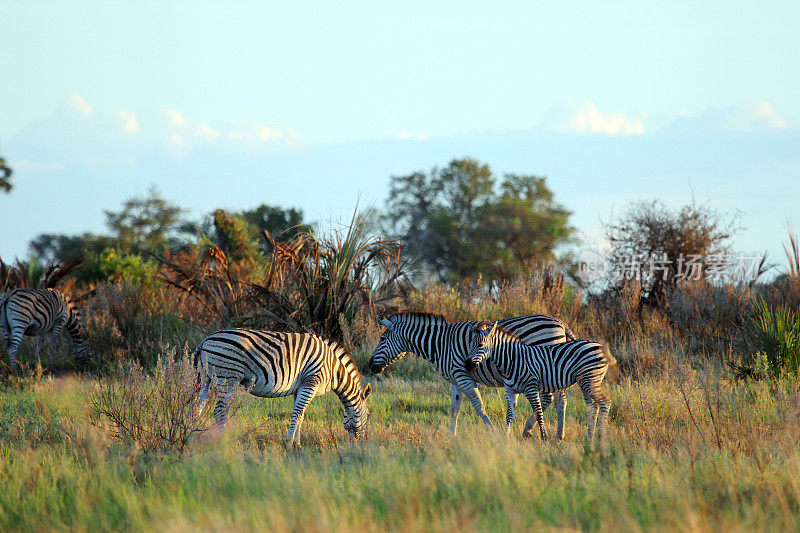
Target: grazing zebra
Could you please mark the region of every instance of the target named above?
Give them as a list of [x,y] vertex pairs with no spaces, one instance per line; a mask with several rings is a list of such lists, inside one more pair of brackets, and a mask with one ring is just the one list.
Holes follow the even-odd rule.
[[505,386],[515,392],[524,394],[533,408],[543,439],[547,437],[538,393],[562,391],[578,382],[588,408],[588,438],[591,442],[596,424],[598,437],[602,438],[602,433],[609,411],[610,399],[600,386],[610,365],[617,363],[602,344],[584,340],[577,340],[550,346],[533,346],[520,342],[520,338],[512,332],[506,330],[498,323],[484,322],[474,328],[477,333],[472,340],[469,357],[464,367],[470,372],[475,371],[483,360],[493,361],[502,374]]
[[0,325],[3,329],[5,344],[9,351],[11,367],[16,366],[17,351],[24,336],[38,336],[37,357],[45,342],[45,335],[52,331],[49,355],[51,359],[62,329],[66,327],[73,343],[73,356],[79,359],[91,357],[91,350],[80,325],[80,314],[76,306],[65,296],[54,289],[37,289],[17,288],[0,295]]
[[[377,375],[407,352],[412,352],[434,364],[443,378],[451,383],[450,431],[455,436],[462,399],[465,394],[479,415],[487,426],[493,426],[485,412],[477,384],[499,387],[504,386],[502,376],[494,364],[481,365],[474,374],[466,372],[464,366],[477,321],[468,321],[449,323],[440,315],[421,312],[400,312],[380,321],[386,328],[370,360],[370,370]],[[545,315],[524,315],[500,320],[503,326],[516,333],[526,343],[541,345],[558,344],[575,338],[565,323]],[[565,396],[562,390],[556,396],[556,407],[558,414],[557,434],[563,437]],[[514,411],[517,395],[506,387],[507,421]],[[541,401],[545,409],[553,400],[553,394],[546,394]],[[530,428],[526,424],[525,437],[530,436]]]
[[314,397],[333,390],[345,407],[343,422],[345,429],[355,437],[361,436],[366,426],[369,412],[365,402],[371,390],[369,383],[362,389],[360,374],[351,356],[341,344],[312,334],[289,333],[237,328],[218,331],[205,338],[196,349],[195,355],[201,386],[198,409],[203,407],[213,380],[218,390],[218,400],[214,409],[214,416],[218,425],[223,425],[227,419],[229,399],[239,384],[245,386],[252,395],[270,398],[294,395],[294,406],[286,442],[288,448],[300,443],[300,429],[306,408]]

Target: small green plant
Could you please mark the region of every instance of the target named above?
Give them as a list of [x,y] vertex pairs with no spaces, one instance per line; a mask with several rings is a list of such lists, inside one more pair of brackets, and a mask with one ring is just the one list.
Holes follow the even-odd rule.
[[755,306],[754,312],[750,320],[749,331],[750,339],[757,351],[758,356],[752,362],[762,368],[766,367],[770,375],[777,377],[787,373],[796,379],[800,379],[800,315],[786,307],[771,307],[765,301],[760,299]]

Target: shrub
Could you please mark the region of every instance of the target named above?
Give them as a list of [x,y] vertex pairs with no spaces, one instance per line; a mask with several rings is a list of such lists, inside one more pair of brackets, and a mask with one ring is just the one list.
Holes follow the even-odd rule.
[[[784,374],[788,374],[796,379],[800,379],[800,314],[785,307],[770,307],[764,300],[759,300],[755,307],[754,313],[750,320],[749,329],[749,338],[756,351],[749,362],[752,373],[757,375],[757,366],[766,367],[768,372],[774,377],[779,377]],[[762,360],[766,356],[766,366]]]
[[184,452],[191,437],[203,431],[207,426],[205,419],[198,416],[196,407],[199,397],[199,385],[189,349],[184,349],[183,355],[176,358],[174,350],[169,350],[159,358],[152,373],[148,374],[138,362],[129,360],[119,363],[109,375],[99,380],[96,391],[90,399],[92,422],[99,427],[108,427],[111,436],[127,443],[134,443],[147,451],[169,451]]

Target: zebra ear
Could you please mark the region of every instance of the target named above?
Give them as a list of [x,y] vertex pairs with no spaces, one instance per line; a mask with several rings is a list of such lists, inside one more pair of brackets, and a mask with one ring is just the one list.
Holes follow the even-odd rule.
[[381,324],[389,330],[393,329],[392,328],[392,323],[388,319],[382,318],[380,320]]
[[371,392],[371,384],[367,384],[362,391],[362,399],[365,399],[369,396]]

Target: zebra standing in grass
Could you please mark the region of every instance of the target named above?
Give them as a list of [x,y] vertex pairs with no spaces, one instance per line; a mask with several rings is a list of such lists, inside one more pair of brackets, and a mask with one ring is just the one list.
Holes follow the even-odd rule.
[[369,384],[362,388],[359,371],[351,356],[341,344],[312,334],[289,333],[237,328],[218,331],[205,338],[195,352],[196,364],[201,382],[199,409],[204,404],[213,380],[217,387],[219,396],[213,413],[218,425],[223,425],[227,419],[229,401],[237,386],[242,385],[253,395],[270,398],[294,395],[294,406],[286,442],[288,448],[300,443],[300,429],[306,408],[314,397],[330,391],[334,391],[345,407],[343,422],[345,429],[355,437],[362,436],[369,414],[366,404],[371,388]]
[[[462,399],[465,394],[487,426],[493,426],[485,412],[477,384],[499,387],[504,386],[502,376],[493,363],[482,365],[473,373],[467,373],[464,366],[477,321],[468,321],[449,323],[440,315],[421,312],[401,312],[381,321],[386,329],[370,360],[370,370],[377,375],[407,352],[412,352],[432,363],[443,377],[451,383],[450,431],[455,436]],[[540,345],[558,344],[575,338],[565,323],[546,315],[524,315],[500,320],[503,326],[514,332],[526,343]],[[563,437],[565,400],[565,394],[561,390],[556,396],[555,402],[558,415],[557,434]],[[517,395],[506,387],[507,423],[515,408]],[[553,394],[544,394],[541,404],[546,408],[553,400]],[[522,435],[529,438],[532,421]]]
[[45,342],[47,333],[52,332],[49,353],[51,359],[61,332],[65,326],[73,342],[73,356],[78,359],[90,358],[91,354],[89,344],[80,325],[80,314],[77,308],[70,300],[55,289],[37,289],[17,288],[0,295],[0,325],[3,329],[5,344],[9,351],[11,368],[16,365],[16,356],[23,336],[38,336],[37,358]]
[[[617,363],[602,344],[584,340],[577,340],[550,346],[533,346],[520,342],[520,338],[512,332],[506,330],[497,323],[484,322],[476,327],[465,368],[471,372],[475,371],[484,360],[493,362],[502,374],[505,386],[515,392],[524,394],[533,408],[536,421],[539,426],[543,440],[547,438],[543,422],[543,410],[539,399],[540,393],[562,391],[576,383],[581,387],[588,410],[588,438],[591,442],[596,425],[598,438],[602,437],[603,430],[609,411],[610,399],[600,386],[609,366]],[[511,430],[508,424],[507,433]]]

